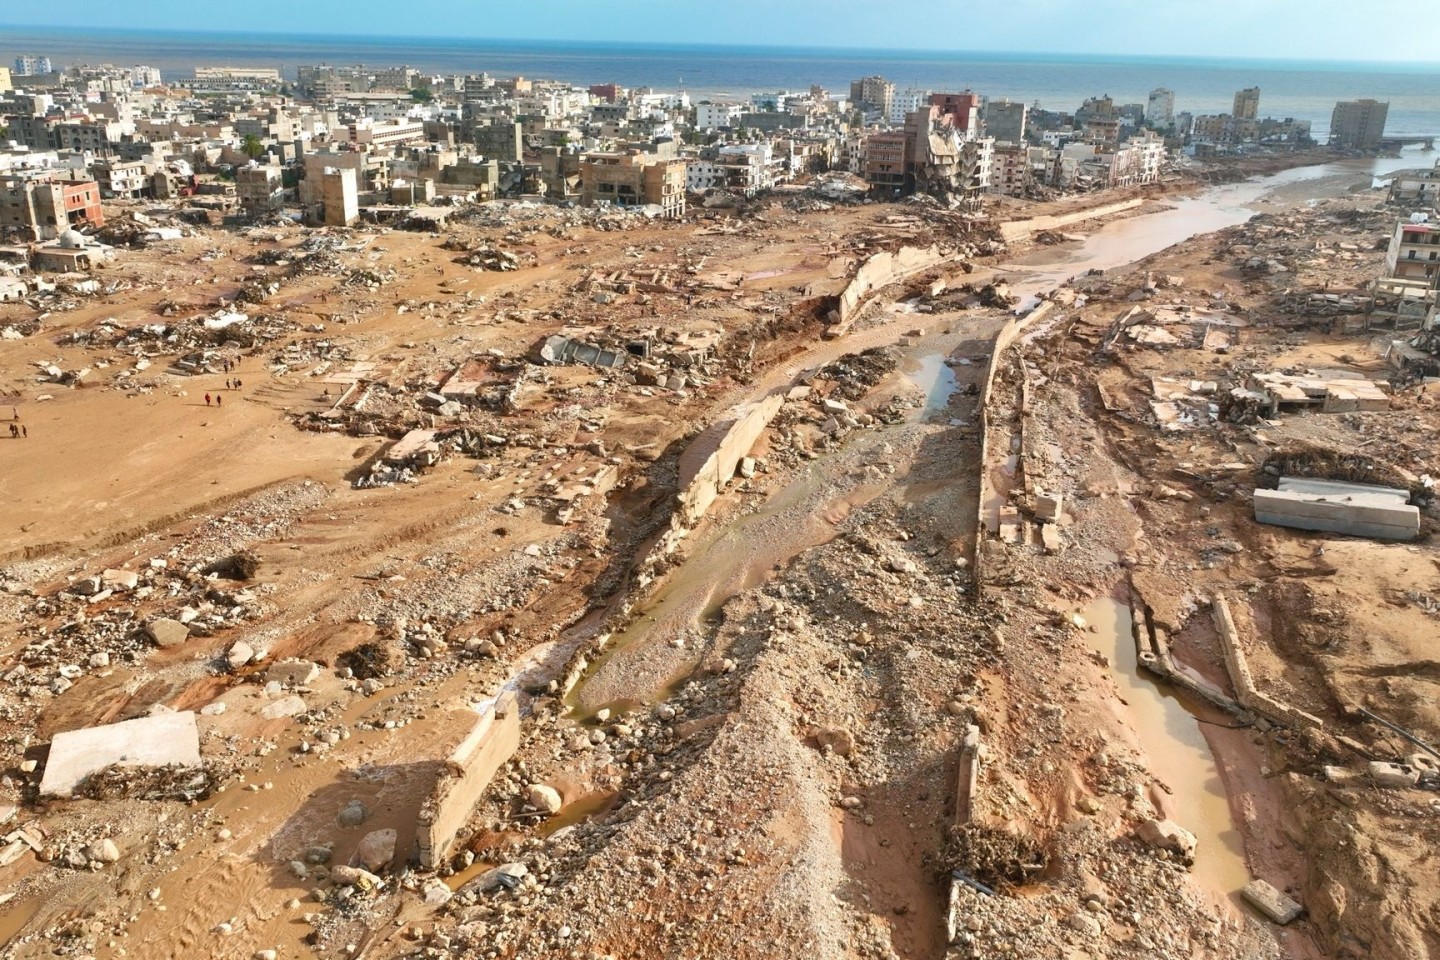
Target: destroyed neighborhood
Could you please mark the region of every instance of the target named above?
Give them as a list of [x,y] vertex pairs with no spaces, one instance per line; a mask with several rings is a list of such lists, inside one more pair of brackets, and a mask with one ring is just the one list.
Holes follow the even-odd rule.
[[1040,106],[975,92],[903,89],[880,75],[726,102],[670,91],[389,67],[89,67],[19,51],[0,83],[0,459],[0,956],[7,958],[1064,958],[1417,958],[1440,952],[1432,852],[1440,840],[1439,553],[1435,547],[1440,174],[1430,137],[1386,137],[1387,104],[1354,91],[1317,142],[1308,120],[1264,117],[1260,87],[1239,90],[1227,114],[1177,113],[1184,90]]

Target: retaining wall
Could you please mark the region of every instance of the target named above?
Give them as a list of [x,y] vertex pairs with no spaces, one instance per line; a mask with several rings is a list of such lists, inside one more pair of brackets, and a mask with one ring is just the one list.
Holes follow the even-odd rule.
[[417,827],[420,866],[425,869],[435,869],[446,860],[456,836],[468,821],[498,769],[513,756],[519,745],[519,711],[515,694],[505,693],[480,715],[471,731],[449,756],[431,795],[422,806]]
[[938,246],[927,248],[903,247],[893,252],[887,251],[874,255],[864,262],[840,295],[835,315],[835,327],[843,328],[855,318],[871,293],[889,285],[914,276],[953,259],[955,255],[942,252]]
[[734,476],[741,459],[746,456],[784,404],[784,394],[776,393],[736,409],[733,419],[718,424],[701,434],[682,455],[680,465],[680,489],[678,511],[686,524],[694,524],[700,520],[725,486]]
[[1000,225],[1001,237],[1008,243],[1027,238],[1037,232],[1048,230],[1058,230],[1071,225],[1093,219],[1109,216],[1137,208],[1147,202],[1142,197],[1081,210],[1068,214],[1040,216],[1028,220],[1012,221]]
[[1281,702],[1257,689],[1245,655],[1240,646],[1240,639],[1227,600],[1218,594],[1212,601],[1212,618],[1219,634],[1226,666],[1239,701],[1245,707],[1275,722],[1321,729],[1324,723],[1318,718],[1288,704]]

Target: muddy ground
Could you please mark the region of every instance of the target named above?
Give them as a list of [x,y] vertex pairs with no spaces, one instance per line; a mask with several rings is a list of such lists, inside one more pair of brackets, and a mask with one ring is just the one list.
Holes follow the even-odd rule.
[[[520,206],[457,221],[443,233],[204,228],[184,240],[126,252],[100,272],[109,292],[1,306],[0,387],[30,436],[0,440],[5,501],[0,649],[6,804],[41,847],[0,868],[4,957],[484,956],[488,957],[1423,956],[1433,947],[1421,843],[1432,794],[1325,780],[1324,767],[1359,762],[1328,739],[1331,729],[1387,758],[1400,746],[1347,711],[1360,703],[1421,734],[1440,724],[1427,710],[1425,546],[1326,541],[1247,520],[1245,497],[1266,451],[1293,438],[1359,452],[1417,476],[1429,469],[1427,398],[1398,399],[1394,411],[1160,432],[1145,398],[1153,376],[1225,380],[1245,363],[1344,365],[1380,378],[1383,336],[1342,335],[1281,309],[1294,284],[1352,286],[1374,269],[1377,216],[1329,222],[1326,213],[1376,205],[1369,195],[1299,214],[1278,235],[1245,228],[1192,242],[1120,274],[1077,281],[1087,298],[1027,346],[1028,412],[1019,412],[1020,359],[1003,360],[997,392],[1068,498],[1061,553],[1001,544],[978,531],[982,470],[978,402],[995,337],[1012,316],[963,286],[1000,265],[1055,262],[1057,249],[992,251],[987,227],[917,204],[842,207],[777,200],[735,216],[666,224]],[[1282,933],[1241,904],[1199,848],[1193,868],[1136,838],[1143,820],[1182,814],[1172,795],[1195,786],[1158,779],[1094,632],[1073,619],[1098,596],[1141,597],[1175,635],[1177,656],[1224,681],[1203,605],[1215,591],[1242,600],[1256,673],[1326,721],[1326,734],[1205,726],[1244,848],[1238,869],[1289,890],[1309,912]],[[35,789],[54,733],[168,709],[198,709],[206,784],[116,785],[108,799],[39,800]],[[478,808],[456,856],[434,875],[409,864],[417,813],[444,756],[507,680],[525,695],[521,745]],[[682,449],[735,403],[804,381],[753,451],[754,476],[737,478],[673,559],[635,568],[668,526]],[[822,340],[826,304],[869,252],[932,242],[967,249],[953,264],[883,293],[846,339]],[[1121,311],[1182,297],[1247,320],[1226,356],[1192,345],[1098,347]],[[982,858],[953,841],[959,742],[973,723],[986,746],[972,817],[1007,856]],[[624,350],[643,340],[658,373],[535,363],[538,343],[555,333]],[[387,465],[388,446],[414,429],[442,430],[440,463]],[[357,884],[343,872],[379,829],[396,831],[394,862]],[[946,943],[950,869],[981,873],[998,895],[961,894],[957,941]],[[426,398],[462,366],[482,387],[457,409]],[[520,269],[500,273],[455,262],[479,246],[511,251]],[[160,649],[143,626],[160,615],[187,621],[189,640]],[[567,693],[563,667],[605,633],[611,642]],[[1250,258],[1312,259],[1318,241],[1328,263],[1256,276]],[[269,665],[292,656],[320,665],[314,678],[274,684]],[[202,320],[235,308],[251,320],[217,332]],[[554,788],[561,809],[549,816],[533,802],[535,785]],[[1148,272],[1179,281],[1132,303]],[[619,479],[608,495],[585,492],[611,466]],[[249,578],[214,564],[240,555]]]

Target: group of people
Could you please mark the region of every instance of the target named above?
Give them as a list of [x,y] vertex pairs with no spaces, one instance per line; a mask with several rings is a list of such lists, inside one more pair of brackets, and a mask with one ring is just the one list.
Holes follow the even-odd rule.
[[12,421],[9,425],[10,434],[12,438],[28,438],[28,427],[18,423],[19,420],[18,407],[12,407]]
[[[226,378],[225,383],[225,390],[240,390],[243,385],[240,378]],[[238,361],[227,360],[221,360],[222,370],[228,374],[238,365]],[[217,391],[213,396],[214,406],[218,407],[223,405],[221,394]],[[212,405],[212,394],[208,392],[203,396],[207,407]]]

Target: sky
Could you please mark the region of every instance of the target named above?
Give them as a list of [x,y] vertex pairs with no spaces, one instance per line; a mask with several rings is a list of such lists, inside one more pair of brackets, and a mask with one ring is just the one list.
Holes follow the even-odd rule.
[[0,22],[16,26],[211,30],[286,33],[435,36],[578,41],[739,44],[935,50],[1154,55],[1316,60],[1429,61],[1440,59],[1440,20],[1412,0],[1003,0],[633,0],[405,0],[246,0],[214,4],[189,0],[71,0],[53,5],[34,0],[7,0]]

